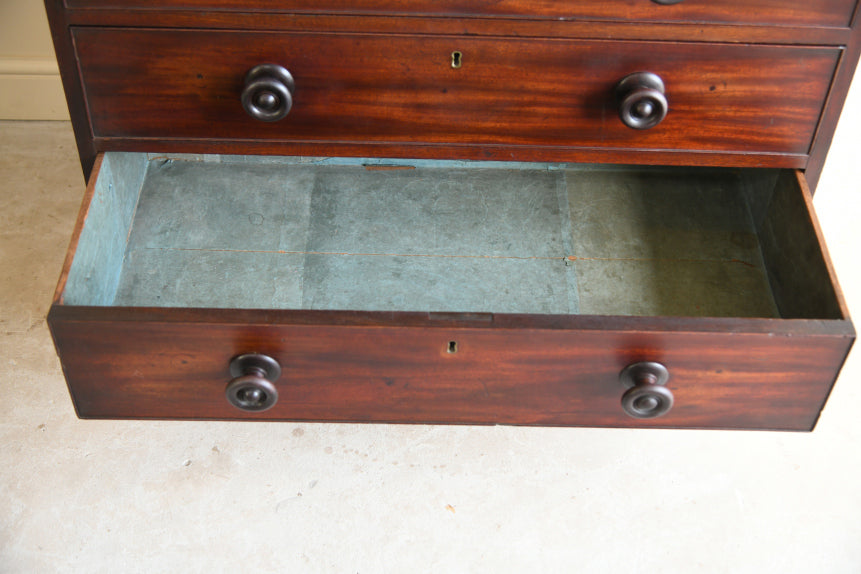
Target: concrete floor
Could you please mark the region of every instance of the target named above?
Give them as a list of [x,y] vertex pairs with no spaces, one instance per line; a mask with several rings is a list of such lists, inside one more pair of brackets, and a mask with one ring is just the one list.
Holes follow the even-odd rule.
[[[0,330],[0,572],[399,572],[686,572],[861,572],[861,349],[852,354],[814,433],[731,432],[186,422],[79,421],[73,411],[44,320],[84,188],[71,131],[66,123],[0,123]],[[856,252],[861,243],[861,86],[855,86],[815,201],[837,271],[854,316],[861,317],[861,275]]]

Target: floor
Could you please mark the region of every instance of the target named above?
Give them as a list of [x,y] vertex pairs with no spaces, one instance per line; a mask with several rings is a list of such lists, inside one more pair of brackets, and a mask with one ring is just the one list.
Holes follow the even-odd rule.
[[[730,572],[734,573],[861,572],[861,361],[858,350],[851,355],[814,433],[738,432],[192,422],[81,421],[75,417],[44,320],[84,188],[73,140],[67,123],[0,123],[0,240],[0,356],[0,546],[0,572],[330,572],[334,573],[423,572]],[[851,310],[861,318],[861,270],[855,253],[861,244],[861,161],[861,86],[855,86],[814,202]]]

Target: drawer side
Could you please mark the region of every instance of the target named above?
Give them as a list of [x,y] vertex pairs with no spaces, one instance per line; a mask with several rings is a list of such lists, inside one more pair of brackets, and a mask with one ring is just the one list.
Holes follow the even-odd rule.
[[74,245],[74,262],[70,263],[66,277],[62,299],[64,303],[72,305],[88,304],[109,305],[114,302],[120,278],[119,272],[126,253],[128,241],[147,164],[145,154],[114,153],[103,156],[94,172],[86,215],[82,217],[80,232]]
[[[790,171],[783,171],[780,175],[765,214],[758,227],[760,243],[773,295],[783,318],[813,318],[846,319],[848,315],[837,281],[829,262],[826,248],[821,236],[804,179]],[[808,229],[809,233],[799,233],[800,229]]]

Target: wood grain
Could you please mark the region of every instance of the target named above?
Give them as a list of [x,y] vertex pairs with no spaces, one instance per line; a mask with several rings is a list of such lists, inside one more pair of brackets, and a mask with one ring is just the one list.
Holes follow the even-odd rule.
[[[70,320],[55,306],[49,320],[78,414],[83,417],[243,419],[248,420],[290,420],[700,428],[812,429],[851,343],[851,336],[776,336],[770,333],[718,332],[643,332],[636,329],[510,329],[489,325],[468,327],[349,326],[326,324],[295,324],[248,320],[249,311],[244,313],[244,324],[197,324],[180,321]],[[261,352],[277,358],[285,371],[277,385],[281,398],[272,410],[259,414],[240,412],[224,399],[230,358],[245,352]],[[619,403],[623,390],[617,375],[626,364],[641,360],[660,361],[669,368],[676,405],[665,417],[643,421],[626,417]],[[448,353],[449,341],[457,341],[457,353]]]
[[827,154],[833,139],[841,112],[861,54],[861,9],[855,13],[852,23],[852,35],[849,39],[845,48],[828,97],[825,103],[821,122],[815,136],[814,144],[811,151],[809,164],[805,173],[811,192],[814,192],[826,160]]
[[582,19],[628,21],[720,23],[749,24],[847,26],[856,3],[852,0],[690,0],[674,5],[660,5],[649,0],[579,0],[575,2],[560,2],[555,0],[423,0],[408,2],[401,0],[281,0],[277,2],[266,0],[65,0],[70,8],[169,9],[287,12],[329,14],[355,14],[426,15],[460,17],[500,16],[557,19]]
[[[668,7],[646,0],[550,0],[276,0],[45,0],[84,170],[88,174],[98,151],[115,149],[207,153],[265,153],[672,164],[808,167],[808,181],[818,178],[861,48],[855,0],[690,0]],[[808,430],[813,426],[855,336],[835,282],[839,319],[749,319],[285,311],[264,310],[73,307],[62,304],[63,278],[48,319],[78,413],[83,417],[255,419]],[[248,351],[270,353],[284,365],[279,405],[260,416],[237,411],[223,397],[229,359]],[[244,71],[265,60],[286,64],[297,78],[296,107],[286,121],[271,125],[250,121],[238,104]],[[668,365],[677,406],[666,416],[652,421],[631,420],[621,411],[618,372],[629,362],[654,359]],[[622,126],[615,115],[612,88],[625,74],[645,69],[661,74],[667,83],[671,114],[657,129],[637,133]],[[454,71],[448,63],[453,49],[464,53],[464,67]],[[458,353],[447,353],[451,341],[456,341]]]
[[70,242],[55,292],[53,298],[54,303],[62,304],[67,281],[72,264],[76,253],[80,238],[85,226],[94,194],[97,180],[97,176],[100,172],[104,154],[99,154],[95,159],[93,166],[93,172],[97,175],[89,179],[81,204],[75,226],[73,230]]
[[404,16],[297,13],[293,12],[272,12],[196,11],[189,9],[138,9],[99,8],[95,9],[70,9],[63,14],[70,26],[131,27],[135,28],[206,29],[276,31],[353,32],[389,34],[450,34],[503,37],[678,41],[844,46],[853,34],[850,28],[798,24],[785,26],[751,25],[693,22],[603,21],[581,19],[565,20],[524,18],[480,17],[476,18],[414,15]]
[[[842,303],[832,319],[739,319],[448,313],[84,307],[64,305],[59,295],[47,317],[78,414],[82,417],[340,421],[690,428],[811,429],[853,342],[855,334]],[[253,351],[276,357],[286,372],[278,384],[281,399],[272,410],[254,415],[233,408],[224,397],[230,358]],[[629,418],[621,411],[618,374],[629,362],[660,361],[669,368],[677,406],[662,418],[644,421]],[[812,209],[801,177],[787,173],[786,184],[807,210]]]
[[[326,145],[512,146],[511,159],[521,159],[516,146],[562,149],[555,161],[577,161],[577,150],[685,151],[794,155],[807,154],[840,52],[829,48],[587,41],[481,39],[455,36],[417,38],[385,35],[273,33],[87,29],[73,31],[93,129],[96,138],[145,139],[157,150],[159,140],[198,139],[286,142],[307,146],[310,154],[326,155]],[[267,124],[249,118],[238,102],[245,71],[262,62],[276,62],[288,67],[296,80],[293,111],[283,121]],[[630,130],[618,120],[613,88],[622,77],[640,70],[654,71],[666,81],[670,110],[665,122],[650,130]],[[452,70],[449,60],[454,49],[463,52],[464,67]]]
[[71,34],[68,26],[67,13],[63,11],[63,0],[45,0],[45,6],[54,47],[75,137],[82,168],[84,180],[88,180],[97,151],[93,140],[84,97],[77,66]]

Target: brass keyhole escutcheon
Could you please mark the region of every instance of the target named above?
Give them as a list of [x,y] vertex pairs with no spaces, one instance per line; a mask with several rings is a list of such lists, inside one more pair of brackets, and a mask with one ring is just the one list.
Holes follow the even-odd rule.
[[462,53],[459,51],[454,51],[451,55],[451,68],[458,69],[462,67],[463,57]]

